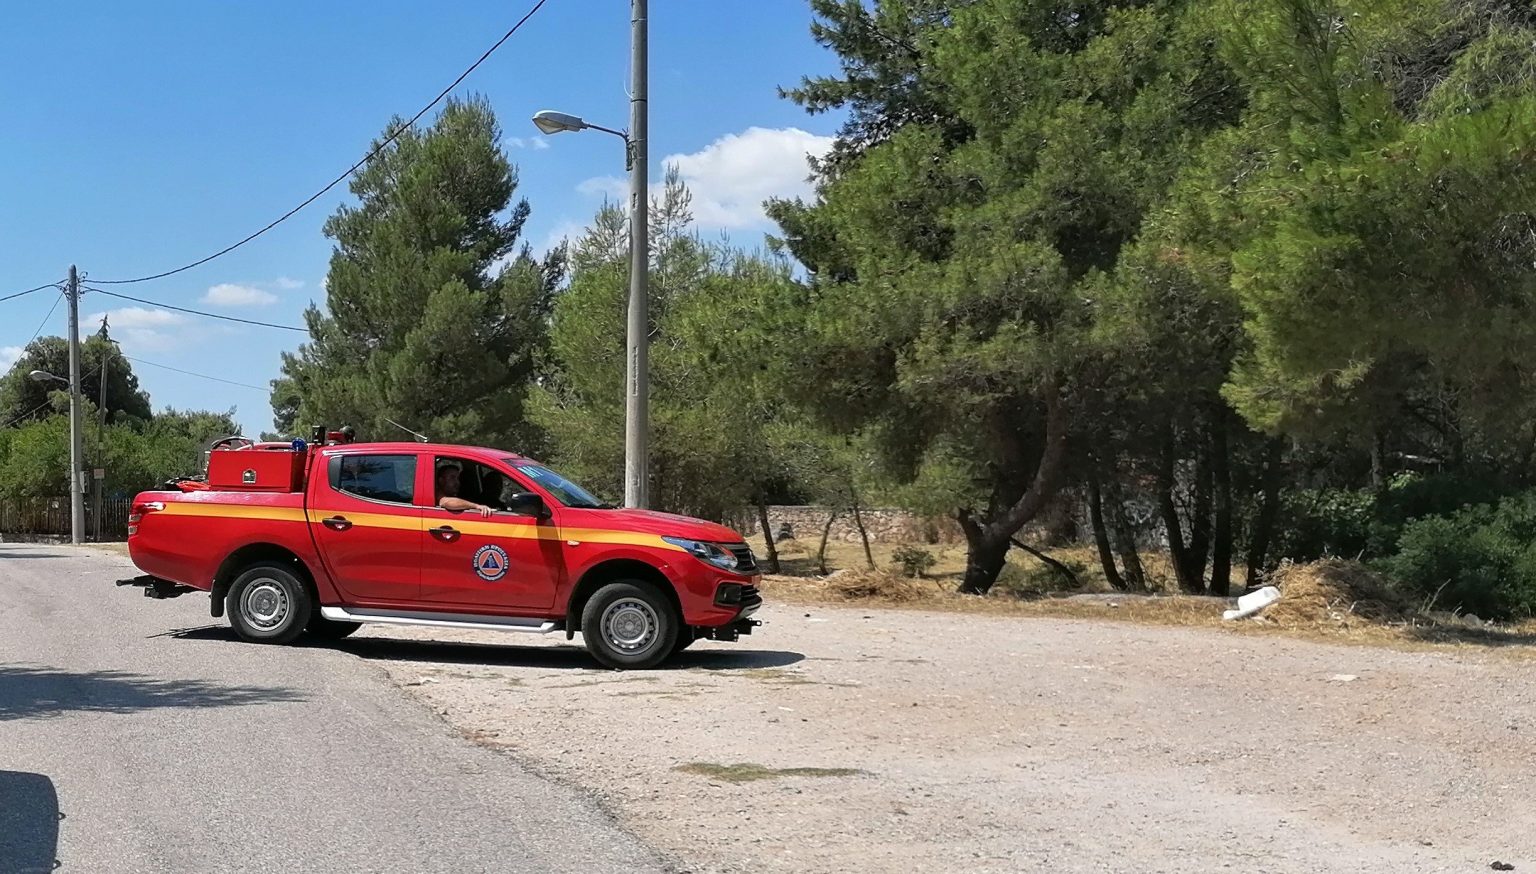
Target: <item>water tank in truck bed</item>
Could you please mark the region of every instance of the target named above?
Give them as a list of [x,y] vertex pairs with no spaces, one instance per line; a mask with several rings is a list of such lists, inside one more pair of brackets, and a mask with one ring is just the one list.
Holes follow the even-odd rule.
[[302,490],[307,453],[286,448],[260,448],[216,449],[208,453],[208,467],[207,480],[209,488],[219,490],[277,492],[296,492]]

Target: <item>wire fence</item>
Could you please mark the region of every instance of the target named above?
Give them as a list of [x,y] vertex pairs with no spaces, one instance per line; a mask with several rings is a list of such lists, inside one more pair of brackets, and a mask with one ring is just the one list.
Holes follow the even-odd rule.
[[[0,498],[0,539],[8,541],[65,538],[70,536],[70,505],[68,497],[49,498]],[[104,542],[125,540],[127,536],[127,522],[132,503],[132,499],[108,499],[103,501],[99,518],[93,501],[87,500],[85,510],[85,539],[93,541]]]

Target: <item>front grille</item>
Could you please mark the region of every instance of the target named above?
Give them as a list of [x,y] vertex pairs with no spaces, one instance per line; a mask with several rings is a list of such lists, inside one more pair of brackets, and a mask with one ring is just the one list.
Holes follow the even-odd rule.
[[740,606],[744,608],[755,607],[760,606],[763,602],[759,589],[754,586],[744,586],[742,592]]
[[732,553],[736,559],[738,564],[737,571],[743,573],[753,573],[757,571],[757,566],[754,553],[749,545],[745,543],[727,545],[726,549]]

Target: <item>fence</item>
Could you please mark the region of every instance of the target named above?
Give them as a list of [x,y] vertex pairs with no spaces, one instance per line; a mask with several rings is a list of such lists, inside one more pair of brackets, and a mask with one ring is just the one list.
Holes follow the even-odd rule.
[[[67,497],[53,498],[0,498],[0,540],[18,541],[66,538],[70,536],[70,503]],[[127,537],[127,520],[133,501],[126,499],[104,499],[99,520],[92,500],[86,500],[85,523],[86,539],[97,541],[122,541]]]

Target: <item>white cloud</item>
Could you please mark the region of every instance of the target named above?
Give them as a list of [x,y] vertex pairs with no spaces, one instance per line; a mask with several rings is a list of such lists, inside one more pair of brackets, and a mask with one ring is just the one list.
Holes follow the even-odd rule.
[[578,184],[577,189],[578,193],[593,197],[603,197],[607,199],[627,203],[629,194],[629,184],[627,180],[609,176],[589,178]]
[[23,347],[11,346],[0,347],[0,371],[8,371],[17,363],[24,351]]
[[505,140],[508,146],[515,149],[530,149],[535,151],[548,149],[550,146],[546,139],[540,136],[527,137],[529,138],[517,137],[509,137]]
[[242,307],[270,305],[279,299],[271,293],[255,287],[225,283],[210,287],[201,299],[204,303],[225,307]]
[[542,243],[534,248],[542,257],[565,241],[575,242],[587,230],[582,223],[566,219],[559,222],[547,235]]
[[274,281],[272,285],[281,290],[296,290],[301,289],[306,286],[304,281],[284,276]]
[[141,307],[128,307],[92,314],[82,321],[81,332],[83,337],[95,333],[104,314],[107,318],[111,336],[126,348],[133,351],[159,351],[172,347],[175,337],[171,331],[187,324],[190,320],[187,316],[166,310]]
[[[762,203],[772,197],[807,197],[812,193],[808,156],[823,157],[832,146],[833,138],[815,135],[796,128],[774,129],[752,127],[741,133],[728,134],[694,153],[668,155],[659,166],[674,166],[691,193],[694,216],[700,229],[734,230],[767,228],[768,221]],[[615,177],[598,177],[581,182],[577,191],[588,196],[602,195],[621,200],[627,197],[627,182]],[[661,184],[652,182],[652,193],[657,193]]]

